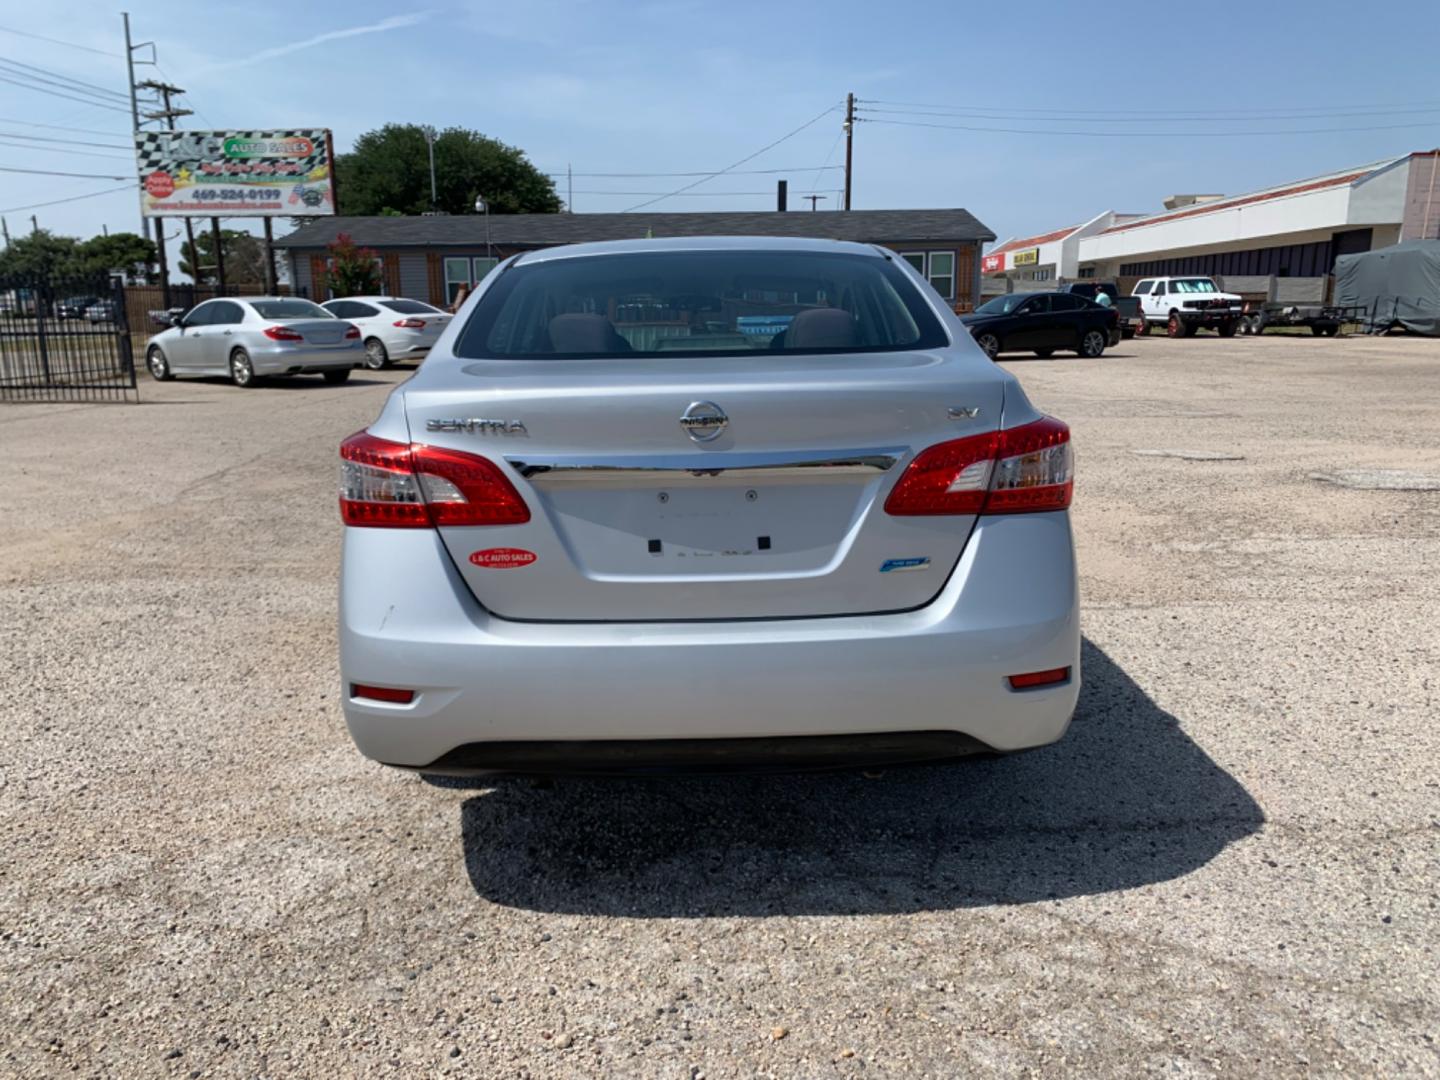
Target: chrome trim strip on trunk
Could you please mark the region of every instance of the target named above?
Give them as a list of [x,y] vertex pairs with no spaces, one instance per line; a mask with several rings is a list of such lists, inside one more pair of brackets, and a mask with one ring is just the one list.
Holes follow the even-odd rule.
[[507,458],[507,463],[528,480],[588,476],[619,476],[628,479],[672,480],[683,476],[770,479],[787,475],[821,477],[876,474],[888,471],[906,454],[905,448],[837,450],[824,457],[816,457],[813,452],[778,454],[709,454],[632,457],[559,457],[527,460]]

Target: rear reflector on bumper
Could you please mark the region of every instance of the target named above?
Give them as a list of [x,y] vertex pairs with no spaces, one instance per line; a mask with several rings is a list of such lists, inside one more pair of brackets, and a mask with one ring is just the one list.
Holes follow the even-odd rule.
[[1012,689],[1027,689],[1063,683],[1069,680],[1071,670],[1068,666],[1059,668],[1008,676],[1008,681]]
[[370,686],[359,684],[351,684],[351,697],[399,704],[408,704],[414,700],[415,694],[413,690]]

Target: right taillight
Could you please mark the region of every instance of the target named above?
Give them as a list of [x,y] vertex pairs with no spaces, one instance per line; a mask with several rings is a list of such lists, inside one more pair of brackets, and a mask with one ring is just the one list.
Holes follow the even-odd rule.
[[423,444],[398,443],[374,437],[362,431],[350,436],[341,444],[340,507],[343,523],[354,526],[401,528],[522,524],[530,520],[529,508],[502,471],[492,462],[480,456]]
[[1023,513],[1063,509],[1070,505],[1073,486],[1073,462],[1068,425],[1047,416],[1024,426],[954,440],[930,447],[914,459],[886,501],[885,512],[895,516]]

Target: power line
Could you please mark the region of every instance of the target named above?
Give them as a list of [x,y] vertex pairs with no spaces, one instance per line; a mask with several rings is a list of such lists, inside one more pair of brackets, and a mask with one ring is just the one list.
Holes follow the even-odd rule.
[[0,57],[0,62],[45,76],[75,84],[77,87],[107,95],[122,100],[128,100],[127,95],[111,89],[94,84],[85,82],[59,72],[18,61],[7,57]]
[[111,149],[128,150],[133,148],[122,144],[103,143],[81,140],[75,140],[51,137],[29,135],[25,134],[0,131],[0,137],[40,142],[82,146],[99,147]]
[[[28,84],[21,85],[37,84],[57,88],[66,92],[82,96],[85,100],[93,100],[99,103],[113,104],[119,101],[126,101],[126,98],[112,98],[79,85],[68,82],[44,77],[25,70],[16,70],[22,66],[0,59],[0,73],[22,80],[29,80]],[[31,89],[40,87],[32,85]]]
[[132,176],[105,174],[89,174],[0,166],[0,172],[29,174],[36,175],[114,180],[122,180],[134,183],[136,179]]
[[81,128],[63,125],[42,123],[14,118],[0,117],[0,123],[15,124],[52,130],[57,130],[88,134],[100,135],[110,137],[123,137],[128,133],[122,132]]
[[1183,114],[1132,116],[1066,113],[1044,116],[984,112],[911,110],[862,108],[857,112],[903,116],[922,116],[982,120],[1023,120],[1029,122],[1052,122],[1065,123],[1076,122],[1121,124],[1170,122],[1189,123],[1235,122],[1258,123],[1282,120],[1315,120],[1414,114],[1431,114],[1440,112],[1440,106],[1427,108],[1306,114],[1302,113],[1277,114],[1266,116],[1220,115],[1187,115]]
[[781,144],[838,109],[839,105],[831,105],[814,117],[758,150],[742,158],[728,167],[706,175],[697,180],[674,191],[628,208],[622,212],[628,213],[652,205],[656,202],[681,194],[715,177],[728,173]]
[[30,210],[77,201],[133,190],[133,184],[126,184],[119,187],[111,188],[96,192],[22,206],[0,209],[0,214],[7,214],[26,210]]
[[[832,143],[821,167],[815,170],[815,175],[809,190],[812,195],[817,191],[822,172],[832,169],[843,169],[843,166],[831,166],[829,162],[844,136],[845,132],[843,126]],[[812,201],[812,210],[814,205]]]
[[51,96],[124,113],[129,113],[128,109],[124,107],[110,104],[91,98],[81,97],[38,86],[9,77],[4,73],[0,73],[0,81],[11,83],[18,86]]
[[[577,173],[555,172],[544,174],[548,176],[570,176],[584,178],[677,178],[717,175],[711,171],[696,171],[694,172],[626,173]],[[768,175],[819,171],[813,166],[787,169],[723,170],[728,175]],[[824,165],[819,169],[839,169],[843,167]]]
[[[637,191],[600,191],[576,191],[575,194],[590,195],[622,195],[638,197],[645,196],[664,196],[694,198],[753,196],[775,196],[775,190],[759,191],[694,192],[675,194],[663,192]],[[828,193],[843,191],[840,187],[835,189],[820,189]]]
[[[1133,108],[1085,110],[1024,107],[1009,107],[959,106],[952,103],[941,104],[891,101],[884,99],[863,99],[865,105],[885,105],[909,108],[954,110],[958,112],[971,111],[1006,112],[1028,114],[1039,114],[1060,112],[1092,116],[1113,115],[1117,113],[1134,114],[1147,113],[1166,116],[1185,115],[1205,115],[1214,110],[1138,109]],[[1398,103],[1358,103],[1348,102],[1340,105],[1294,106],[1225,107],[1228,112],[1272,113],[1289,112],[1324,113],[1349,109],[1397,109],[1416,106],[1421,103],[1412,100]],[[1430,99],[1430,104],[1436,103],[1435,99]]]
[[916,121],[888,120],[861,118],[870,123],[901,126],[988,133],[1024,134],[1110,138],[1144,138],[1167,137],[1194,138],[1275,136],[1282,135],[1382,131],[1415,128],[1432,128],[1438,125],[1435,121],[1389,125],[1236,131],[1145,131],[1147,132],[1009,128],[938,124]]
[[116,58],[118,55],[88,46],[75,43],[9,27],[0,26],[0,32],[10,33],[19,36],[47,42],[107,57]]
[[15,142],[0,138],[0,146],[24,149],[36,153],[59,153],[100,158],[125,160],[128,155],[107,153],[72,149],[64,147],[46,146],[37,146],[25,143]]

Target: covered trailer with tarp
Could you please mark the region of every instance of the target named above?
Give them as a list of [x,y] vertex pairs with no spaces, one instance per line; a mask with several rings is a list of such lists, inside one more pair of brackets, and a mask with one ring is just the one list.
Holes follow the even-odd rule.
[[1440,336],[1440,240],[1410,240],[1374,251],[1341,256],[1336,259],[1334,297],[1336,306],[1357,308],[1363,311],[1362,326],[1369,333],[1382,333],[1396,326],[1424,335]]

